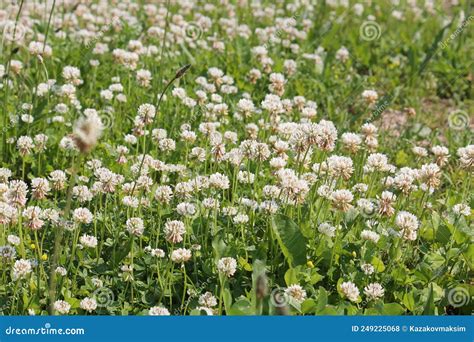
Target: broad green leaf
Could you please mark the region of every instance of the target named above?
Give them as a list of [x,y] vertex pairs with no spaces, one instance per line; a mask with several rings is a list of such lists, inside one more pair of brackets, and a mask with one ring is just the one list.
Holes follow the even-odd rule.
[[227,287],[224,289],[223,296],[224,305],[226,312],[227,312],[231,310],[232,304],[232,295],[229,289]]
[[450,241],[451,233],[447,226],[445,225],[440,225],[436,231],[436,239],[437,241],[443,243],[441,244],[446,244]]
[[248,315],[253,315],[254,313],[252,307],[252,306],[249,300],[245,298],[239,298],[232,306],[229,310],[226,310],[227,315],[233,315],[237,316]]
[[400,304],[396,303],[387,303],[383,305],[382,313],[385,315],[391,315],[395,316],[397,315],[401,315],[406,312],[405,311],[405,310]]
[[373,316],[376,315],[381,315],[380,311],[378,309],[374,308],[367,308],[366,310],[365,308],[364,314],[367,315]]
[[207,314],[205,310],[203,310],[193,309],[192,311],[191,309],[190,315],[193,316],[207,316]]
[[212,244],[213,248],[215,252],[216,260],[220,259],[225,253],[227,247],[223,240],[218,236],[216,236],[213,241]]
[[303,236],[295,222],[286,216],[281,214],[272,218],[272,228],[276,236],[281,249],[290,267],[294,267],[298,265],[306,264],[306,249],[307,239]]
[[317,312],[321,312],[326,306],[328,303],[328,297],[327,292],[324,288],[320,286],[319,288],[318,295],[317,308]]
[[413,311],[414,311],[415,307],[415,301],[414,297],[413,292],[408,292],[404,294],[403,299],[403,303],[408,310]]
[[123,244],[123,246],[119,248],[112,252],[112,257],[111,261],[113,268],[118,267],[118,266],[122,261],[129,253],[131,249],[131,242],[132,241],[128,240]]
[[319,315],[338,315],[338,312],[335,307],[331,306],[326,306],[326,307],[319,311],[318,314]]
[[374,267],[376,271],[376,272],[380,273],[384,271],[385,269],[384,263],[378,258],[374,256],[371,261],[371,263]]
[[323,279],[325,278],[314,269],[312,269],[310,273],[310,279],[309,281],[311,285],[314,285]]
[[289,286],[294,284],[298,284],[298,278],[297,276],[298,272],[296,268],[289,268],[286,272],[284,276],[286,285]]
[[245,258],[241,257],[239,257],[239,263],[241,267],[247,271],[251,272],[252,270],[252,265],[249,264]]
[[428,298],[425,304],[422,315],[434,315],[435,313],[434,297],[433,292],[433,284],[430,284],[429,293]]
[[468,248],[468,249],[463,255],[470,269],[474,269],[474,244],[471,244]]
[[317,307],[317,303],[312,299],[306,299],[301,305],[301,312],[305,314],[312,313],[316,311]]

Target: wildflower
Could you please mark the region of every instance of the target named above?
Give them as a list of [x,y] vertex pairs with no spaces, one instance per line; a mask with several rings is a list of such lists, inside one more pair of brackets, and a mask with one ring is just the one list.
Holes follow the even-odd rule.
[[217,300],[215,296],[210,292],[206,292],[200,296],[198,302],[201,305],[210,308],[215,307],[217,304]]
[[376,243],[379,241],[380,237],[378,233],[368,230],[363,230],[361,233],[361,238],[364,240],[368,240],[374,242],[372,243]]
[[384,288],[378,283],[371,283],[364,288],[364,293],[368,298],[370,300],[374,300],[379,298],[383,298],[384,294]]
[[136,71],[136,79],[137,81],[141,86],[146,88],[150,86],[150,81],[151,83],[152,77],[151,73],[149,70],[141,69]]
[[173,194],[172,190],[169,186],[163,185],[165,186],[158,186],[155,192],[154,198],[163,204],[168,204],[171,200],[173,196]]
[[449,157],[449,150],[444,146],[436,145],[431,148],[431,151],[434,155],[436,164],[440,167],[444,166],[447,162]]
[[163,258],[165,257],[165,253],[162,249],[156,248],[158,249],[150,249],[150,255],[154,257]]
[[151,316],[169,316],[170,314],[169,310],[161,306],[155,306],[150,308],[148,314]]
[[406,211],[400,211],[397,215],[395,223],[401,231],[404,238],[408,240],[415,240],[417,236],[417,230],[419,226],[419,222],[416,216]]
[[134,218],[127,219],[126,224],[126,228],[129,233],[136,236],[140,236],[143,234],[144,230],[144,224],[142,219],[136,217]]
[[169,221],[165,223],[164,231],[167,241],[168,241],[174,244],[177,243],[181,242],[183,239],[182,235],[184,235],[186,231],[184,223],[181,221],[173,220],[175,221]]
[[284,92],[285,91],[284,86],[286,82],[285,78],[282,74],[278,73],[271,73],[269,77],[269,79],[271,83],[268,88],[271,92],[279,96],[282,96]]
[[234,275],[236,271],[237,263],[235,259],[230,257],[226,257],[222,258],[218,261],[217,266],[218,271],[227,277],[230,277]]
[[246,171],[239,171],[237,178],[240,183],[247,184],[253,184],[254,182],[255,176],[253,173]]
[[8,235],[7,239],[8,243],[13,244],[11,245],[17,246],[19,245],[21,241],[19,237],[15,235]]
[[31,138],[27,136],[20,136],[17,141],[17,146],[19,153],[23,156],[25,156],[31,153],[32,150],[35,146],[32,138]]
[[228,177],[224,175],[219,173],[216,173],[209,176],[209,185],[214,188],[221,190],[224,190],[229,188],[230,184]]
[[334,207],[344,212],[348,211],[352,206],[350,203],[351,203],[353,199],[353,194],[348,190],[343,189],[339,190],[333,191],[330,197]]
[[373,274],[375,271],[375,270],[374,266],[370,264],[365,263],[361,265],[361,268],[364,273],[364,274],[369,275]]
[[179,203],[176,208],[178,214],[185,216],[193,216],[196,212],[196,208],[193,203],[183,202],[183,203]]
[[462,215],[467,217],[471,215],[471,209],[468,205],[463,203],[459,203],[459,204],[454,205],[452,209],[454,213],[458,215]]
[[379,171],[380,172],[389,171],[390,168],[388,162],[387,156],[383,154],[379,153],[373,153],[368,156],[366,164],[364,167],[364,171],[368,173]]
[[75,124],[73,134],[73,139],[75,143],[79,150],[83,153],[88,153],[96,144],[101,135],[104,128],[103,124],[100,118],[95,111],[87,116],[81,117]]
[[44,178],[33,178],[31,182],[32,192],[32,196],[36,199],[41,200],[39,199],[44,199],[47,195],[51,188],[50,187],[48,180]]
[[78,201],[82,203],[91,201],[93,197],[93,195],[86,185],[81,185],[79,186],[75,186],[73,189],[73,196],[75,199],[76,197]]
[[243,214],[236,214],[238,215],[234,216],[233,221],[235,224],[244,224],[248,222],[249,221],[249,217],[247,215]]
[[352,159],[347,157],[333,155],[327,159],[327,165],[329,173],[334,177],[341,177],[346,180],[348,180],[353,172],[354,172]]
[[42,209],[36,206],[31,206],[29,207],[28,207],[24,210],[23,211],[22,215],[25,221],[24,220],[24,225],[30,229],[33,230],[38,230],[42,228],[45,222],[41,219],[42,215]]
[[336,228],[328,223],[327,222],[323,222],[325,223],[321,223],[318,227],[318,230],[320,233],[325,235],[329,237],[333,237],[335,236]]
[[428,155],[428,151],[424,148],[422,147],[416,146],[412,148],[412,152],[416,155],[420,157],[426,157]]
[[54,190],[61,190],[65,188],[65,186],[67,178],[65,172],[61,170],[55,170],[50,173],[50,175],[49,179],[51,182]]
[[178,248],[171,253],[171,260],[176,263],[184,263],[190,260],[192,255],[191,251],[187,249],[183,248]]
[[358,300],[359,294],[359,290],[355,284],[349,281],[350,282],[345,282],[341,283],[340,288],[341,291],[343,295],[344,296],[350,300],[350,301],[355,302]]
[[0,168],[0,183],[5,183],[9,181],[7,180],[11,177],[12,173],[11,170],[10,170],[6,168]]
[[358,134],[354,133],[343,133],[341,137],[341,140],[344,147],[346,149],[351,153],[356,153],[360,148],[361,142],[362,144],[362,139]]
[[440,183],[440,179],[441,175],[439,166],[436,164],[424,164],[426,165],[422,165],[422,167],[420,171],[420,176],[421,180],[425,182],[425,184],[430,188],[434,188],[432,189],[439,187]]
[[474,145],[468,145],[468,146],[460,148],[457,150],[457,154],[459,157],[460,164],[463,169],[471,170],[474,166]]
[[[347,49],[344,46],[340,48],[340,49],[336,51],[336,54],[335,58],[340,61],[342,62],[346,62],[349,58],[349,54],[350,55]],[[364,97],[364,92],[363,95]]]
[[77,86],[83,83],[82,79],[81,81],[81,76],[80,71],[78,68],[71,66],[65,66],[62,71],[62,75],[66,82],[70,83],[76,86]]
[[364,90],[362,94],[362,96],[366,102],[370,105],[374,105],[378,98],[378,95],[376,91],[372,90]]
[[298,284],[294,284],[289,286],[289,287],[285,289],[285,293],[288,297],[289,296],[295,300],[296,302],[301,304],[306,298],[307,295],[305,290],[299,285]]
[[391,192],[387,191],[383,191],[380,197],[378,206],[380,215],[391,216],[394,214],[395,210],[392,205],[393,205],[396,200],[396,195]]
[[93,216],[91,212],[86,208],[78,208],[74,210],[73,214],[73,218],[76,223],[80,223],[87,224],[91,223],[93,219]]
[[12,277],[15,281],[19,279],[25,278],[26,276],[32,272],[32,265],[30,261],[28,260],[22,259],[18,259],[20,260],[15,261],[12,271]]
[[67,272],[67,271],[64,267],[60,266],[59,266],[55,269],[55,273],[56,273],[62,276],[66,276]]
[[98,242],[96,237],[89,235],[85,234],[81,236],[79,240],[81,245],[85,247],[92,248],[96,248],[98,243]]
[[61,314],[65,315],[65,314],[69,313],[70,309],[71,309],[71,305],[67,302],[63,300],[58,300],[54,302],[53,306],[54,310]]
[[16,249],[11,246],[8,245],[4,246],[0,246],[0,258],[3,262],[7,262],[12,260],[15,258],[16,254]]
[[88,312],[92,312],[92,311],[96,310],[97,306],[97,302],[96,300],[92,298],[87,297],[83,299],[82,299],[80,303],[80,308]]

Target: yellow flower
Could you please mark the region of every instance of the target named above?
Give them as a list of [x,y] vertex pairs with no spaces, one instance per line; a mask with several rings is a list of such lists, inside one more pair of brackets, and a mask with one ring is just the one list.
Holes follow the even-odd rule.
[[309,260],[308,262],[307,260],[307,267],[312,268],[314,268],[314,266],[313,262]]
[[48,255],[47,254],[43,254],[41,258],[42,258],[43,261],[47,261],[48,259]]
[[33,242],[30,246],[30,248],[34,250],[36,247],[36,246]]
[[357,253],[354,251],[353,250],[352,255],[355,259],[357,257]]

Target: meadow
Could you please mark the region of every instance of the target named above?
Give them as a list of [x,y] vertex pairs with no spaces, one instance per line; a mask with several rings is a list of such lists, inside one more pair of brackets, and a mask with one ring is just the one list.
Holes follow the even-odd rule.
[[0,56],[0,312],[4,315],[466,315],[474,311],[473,179],[474,165],[473,127],[474,27],[473,4],[468,0],[395,0],[387,1],[317,0],[161,1],[7,0],[0,2],[1,51]]

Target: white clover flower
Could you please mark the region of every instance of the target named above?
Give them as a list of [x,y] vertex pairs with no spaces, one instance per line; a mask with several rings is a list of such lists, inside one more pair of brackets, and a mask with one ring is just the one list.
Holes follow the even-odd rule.
[[143,234],[144,230],[144,223],[142,219],[137,217],[127,219],[126,224],[126,228],[129,233],[136,236],[140,236]]
[[210,292],[206,292],[200,296],[198,302],[201,306],[204,306],[210,308],[215,307],[217,304],[217,300],[215,296]]
[[368,230],[363,230],[361,233],[361,238],[364,240],[368,240],[373,242],[376,243],[379,241],[380,237],[378,233]]
[[306,292],[300,285],[296,284],[293,284],[284,290],[285,294],[289,296],[295,300],[296,302],[301,304],[306,298],[307,296]]
[[218,271],[227,277],[230,277],[234,275],[236,271],[237,265],[237,263],[235,259],[231,257],[224,257],[219,260],[217,264]]
[[21,241],[19,237],[15,235],[8,235],[7,240],[9,243],[15,246],[18,246],[19,245]]
[[384,294],[384,288],[378,283],[371,283],[364,288],[364,293],[368,298],[370,300],[374,300],[379,298],[383,298]]
[[459,203],[459,204],[454,205],[452,209],[455,214],[462,215],[466,217],[469,217],[471,214],[471,209],[468,205],[463,203]]
[[62,266],[58,266],[55,271],[55,273],[56,273],[62,276],[66,276],[67,272],[67,270],[63,267]]
[[174,244],[181,242],[186,231],[184,223],[182,221],[174,220],[173,221],[169,221],[165,223],[164,230],[165,235],[167,240],[168,241]]
[[169,310],[161,306],[154,306],[156,307],[151,307],[148,312],[149,315],[154,316],[169,316],[170,314]]
[[361,265],[361,268],[364,273],[364,274],[369,275],[373,274],[375,271],[375,270],[374,266],[370,264],[365,263]]
[[97,246],[98,242],[96,237],[89,235],[85,234],[81,236],[79,240],[81,245],[85,247],[92,248],[98,247]]
[[12,271],[12,276],[13,280],[16,280],[24,278],[29,274],[32,272],[32,266],[30,260],[20,259],[16,261],[15,262]]
[[73,214],[73,218],[76,223],[80,223],[87,224],[91,223],[93,219],[93,214],[86,208],[78,208],[74,210]]
[[340,288],[341,291],[344,296],[348,299],[353,302],[357,302],[360,293],[359,290],[355,284],[349,281],[350,282],[345,282],[341,283]]
[[323,222],[325,223],[321,223],[318,227],[318,230],[320,233],[325,235],[329,237],[334,237],[336,232],[336,228],[328,223],[327,222]]
[[91,312],[97,309],[97,302],[96,300],[92,298],[87,297],[82,300],[81,299],[80,305],[81,309],[82,309],[88,312]]
[[63,300],[58,300],[54,302],[53,306],[54,310],[63,315],[68,314],[71,308],[71,305],[67,302]]
[[171,253],[171,260],[176,263],[184,263],[190,260],[192,256],[192,254],[190,250],[183,248],[178,248]]

